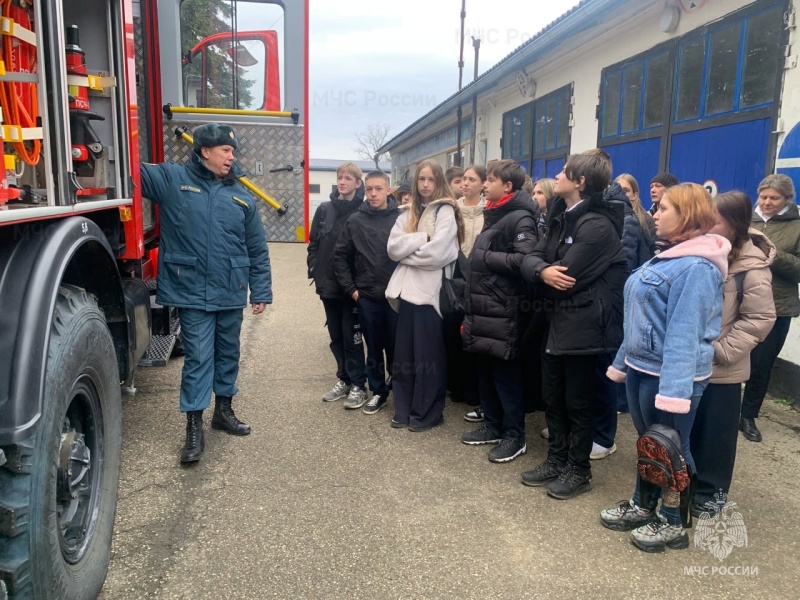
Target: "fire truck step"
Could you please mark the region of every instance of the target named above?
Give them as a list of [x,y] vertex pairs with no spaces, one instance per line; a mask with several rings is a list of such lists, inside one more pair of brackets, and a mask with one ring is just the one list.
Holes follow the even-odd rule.
[[147,351],[144,357],[139,361],[138,365],[144,367],[156,367],[165,366],[173,352],[180,336],[180,323],[176,315],[170,319],[170,334],[166,335],[153,335]]

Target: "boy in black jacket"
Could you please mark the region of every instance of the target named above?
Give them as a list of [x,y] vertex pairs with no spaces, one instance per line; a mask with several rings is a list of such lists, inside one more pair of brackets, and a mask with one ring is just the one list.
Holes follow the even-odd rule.
[[548,495],[560,499],[567,499],[591,489],[590,457],[596,402],[597,388],[604,384],[600,367],[613,357],[622,340],[623,287],[628,275],[627,262],[620,239],[623,227],[623,210],[621,205],[604,201],[603,196],[611,178],[611,160],[603,150],[591,150],[568,158],[564,169],[556,178],[555,197],[548,213],[548,233],[523,261],[521,273],[526,280],[536,284],[543,301],[548,327],[542,360],[543,394],[547,406],[545,415],[549,431],[548,455],[546,461],[535,468],[522,474],[522,483],[532,486],[547,486]]
[[399,213],[396,200],[389,195],[389,181],[387,175],[380,171],[372,171],[365,178],[365,201],[357,212],[349,217],[338,239],[333,256],[333,263],[336,279],[346,295],[357,304],[360,323],[367,347],[366,372],[372,394],[372,399],[348,397],[344,404],[345,409],[363,408],[364,414],[375,414],[386,405],[389,389],[386,374],[391,375],[397,325],[397,314],[391,307],[385,297],[385,290],[396,265],[388,256],[387,249],[388,238]]
[[312,222],[307,256],[308,276],[314,280],[316,292],[321,298],[325,311],[328,331],[331,339],[330,347],[337,364],[337,381],[333,388],[323,395],[323,401],[332,402],[347,397],[355,402],[365,402],[367,395],[363,345],[358,316],[358,309],[354,300],[342,290],[334,275],[332,260],[333,253],[338,236],[348,218],[360,208],[364,197],[361,168],[352,163],[344,163],[337,168],[337,190],[331,194],[329,202],[324,202],[318,207]]
[[537,223],[539,215],[538,205],[522,187],[525,181],[525,172],[515,161],[504,160],[490,163],[484,188],[487,202],[484,212],[484,227],[475,242],[469,258],[470,268],[463,334],[464,350],[477,354],[478,387],[485,421],[479,428],[462,436],[462,443],[469,445],[499,444],[489,452],[488,460],[498,463],[508,462],[526,452],[525,429],[525,406],[522,363],[523,339],[532,318],[531,301],[526,296],[520,269],[524,256],[534,250],[538,237]]

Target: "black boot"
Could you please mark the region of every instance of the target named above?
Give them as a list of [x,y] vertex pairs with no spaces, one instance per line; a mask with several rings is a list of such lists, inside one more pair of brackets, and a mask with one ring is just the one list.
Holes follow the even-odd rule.
[[235,415],[232,409],[232,398],[227,396],[216,396],[215,407],[211,424],[212,429],[222,430],[234,435],[244,436],[250,434],[251,430],[250,426],[240,421]]
[[762,442],[762,436],[755,423],[755,420],[751,418],[740,418],[740,429],[743,433],[744,437],[749,440],[755,442]]
[[192,411],[187,412],[186,441],[181,456],[181,463],[190,463],[199,461],[204,448],[202,410]]

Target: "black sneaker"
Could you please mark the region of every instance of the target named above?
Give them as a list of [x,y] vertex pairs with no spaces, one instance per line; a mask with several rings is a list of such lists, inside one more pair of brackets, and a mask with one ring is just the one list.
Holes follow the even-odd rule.
[[364,406],[362,410],[363,414],[371,415],[376,413],[386,406],[387,402],[387,397],[377,394],[373,394],[371,398]]
[[486,424],[483,424],[473,431],[463,434],[461,438],[462,443],[468,445],[473,445],[496,444],[500,443],[501,437],[493,432]]
[[592,489],[590,472],[584,472],[580,471],[573,465],[567,465],[555,480],[550,482],[547,487],[547,493],[552,497],[564,500],[569,499]]
[[477,406],[474,410],[470,411],[464,415],[464,420],[470,422],[475,422],[475,423],[484,421],[484,413],[481,407]]
[[521,455],[526,453],[526,443],[524,438],[514,437],[504,437],[495,448],[490,451],[488,455],[489,461],[497,463],[502,463],[509,462]]
[[532,470],[524,472],[521,477],[523,484],[528,486],[539,487],[546,485],[557,478],[565,466],[561,463],[557,462],[555,459],[548,457],[545,461]]

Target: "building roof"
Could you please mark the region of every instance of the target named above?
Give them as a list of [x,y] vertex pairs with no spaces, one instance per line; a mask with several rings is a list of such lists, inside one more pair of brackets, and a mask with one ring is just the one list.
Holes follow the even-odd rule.
[[531,62],[540,54],[571,37],[578,34],[595,25],[598,19],[608,13],[610,9],[628,2],[630,0],[581,0],[575,6],[546,26],[539,32],[473,81],[441,103],[428,113],[414,122],[382,146],[378,151],[387,152],[452,112],[458,105],[465,104],[473,95],[488,91],[504,77]]
[[[309,171],[335,171],[342,163],[350,162],[354,163],[366,173],[375,169],[375,165],[374,161],[365,160],[327,159],[309,158]],[[385,172],[391,172],[391,162],[379,162],[380,169]]]

